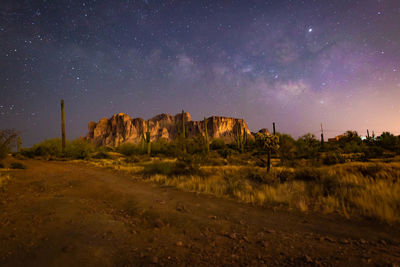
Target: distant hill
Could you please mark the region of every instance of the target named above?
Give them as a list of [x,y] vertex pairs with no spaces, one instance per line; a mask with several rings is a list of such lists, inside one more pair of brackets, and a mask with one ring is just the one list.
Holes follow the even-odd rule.
[[[90,122],[88,126],[88,132],[86,139],[91,141],[97,145],[102,145],[115,146],[124,143],[140,143],[143,135],[147,131],[146,120],[139,118],[131,118],[128,114],[121,113],[113,115],[110,119],[104,118],[97,122]],[[182,126],[182,114],[180,113],[174,116],[162,113],[154,117],[149,120],[151,141],[155,141],[161,138],[171,141],[178,137]],[[239,124],[251,139],[252,135],[243,119],[233,118],[218,116],[207,117],[207,125],[208,135],[212,138],[219,138],[223,139],[227,142],[232,142],[235,138],[235,132]],[[203,121],[193,121],[189,113],[184,113],[187,130],[190,137],[204,134],[204,130]]]

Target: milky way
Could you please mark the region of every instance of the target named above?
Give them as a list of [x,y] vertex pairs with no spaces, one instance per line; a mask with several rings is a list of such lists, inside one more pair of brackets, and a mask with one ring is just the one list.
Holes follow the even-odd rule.
[[297,136],[310,132],[317,133],[322,122],[328,137],[352,128],[364,135],[367,128],[376,133],[387,130],[400,135],[400,1],[393,0],[305,1],[159,1],[100,1],[27,1],[3,0],[0,7],[0,128],[14,128],[21,132],[25,145],[31,145],[46,138],[58,137],[60,130],[60,99],[66,99],[67,137],[71,139],[84,135],[87,130],[87,122],[121,112],[147,119],[159,113],[177,114],[183,108],[195,119],[216,115],[244,118],[252,131],[265,127],[269,128],[275,120],[278,130]]

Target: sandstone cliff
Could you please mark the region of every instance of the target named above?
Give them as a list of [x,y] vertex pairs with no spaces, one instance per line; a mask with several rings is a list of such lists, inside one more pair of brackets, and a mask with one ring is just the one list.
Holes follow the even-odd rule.
[[[128,115],[123,113],[119,113],[108,119],[104,118],[97,122],[90,122],[88,126],[88,132],[86,139],[97,145],[102,145],[115,146],[124,143],[140,143],[144,132],[146,131],[146,120],[139,118],[132,118]],[[150,119],[150,130],[151,140],[155,141],[161,138],[169,140],[174,140],[179,134],[181,123],[182,114],[178,114],[174,116],[167,114],[160,114]],[[211,116],[207,120],[208,135],[212,138],[220,138],[228,142],[234,141],[235,136],[234,129],[240,124],[250,138],[251,133],[243,119],[232,118],[216,116]],[[185,113],[185,119],[188,131],[190,136],[195,136],[204,134],[203,121],[193,121],[189,113]]]

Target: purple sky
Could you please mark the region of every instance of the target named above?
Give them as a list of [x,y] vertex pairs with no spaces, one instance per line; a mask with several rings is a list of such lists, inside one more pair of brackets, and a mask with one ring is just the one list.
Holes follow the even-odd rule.
[[310,132],[319,135],[320,122],[325,127],[326,136],[330,137],[351,129],[365,135],[366,129],[374,130],[377,135],[386,130],[400,135],[400,1],[393,0],[333,1],[151,1],[26,1],[4,0],[0,9],[0,128],[14,128],[22,133],[24,145],[28,146],[48,138],[60,136],[60,98],[66,99],[67,137],[71,139],[86,135],[87,123],[121,112],[127,113],[132,117],[150,118],[159,113],[179,113],[183,107],[197,121],[205,116],[218,115],[244,118],[252,132],[264,127],[269,128],[274,120],[277,124],[277,130],[297,136]]

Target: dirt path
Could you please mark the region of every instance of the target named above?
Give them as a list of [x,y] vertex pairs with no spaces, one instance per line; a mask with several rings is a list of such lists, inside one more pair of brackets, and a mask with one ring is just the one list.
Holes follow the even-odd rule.
[[87,166],[81,163],[34,161],[23,161],[28,166],[28,170],[16,170],[12,172],[13,179],[0,193],[0,266],[140,266],[155,265],[168,266],[249,265],[253,266],[274,265],[324,265],[331,266],[356,265],[400,265],[400,233],[396,228],[366,221],[350,222],[345,219],[332,216],[309,215],[296,212],[286,212],[250,206],[205,195],[181,192],[172,188],[165,188],[135,180],[122,174]]

